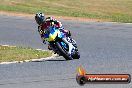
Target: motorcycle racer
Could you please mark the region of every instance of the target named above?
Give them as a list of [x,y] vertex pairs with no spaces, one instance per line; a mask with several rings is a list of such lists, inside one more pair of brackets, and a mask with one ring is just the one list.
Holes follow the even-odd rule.
[[[35,18],[36,23],[38,24],[38,31],[44,44],[46,44],[45,38],[44,35],[45,31],[51,26],[55,26],[57,28],[62,32],[65,34],[66,34],[66,36],[70,37],[71,35],[70,31],[63,28],[63,27],[60,21],[57,20],[52,17],[45,17],[44,13],[39,12],[41,13],[36,13]],[[48,49],[51,50],[53,49],[51,44],[49,43],[48,45]],[[73,45],[77,47],[76,44],[76,43],[71,37],[71,41],[73,41]]]
[[[45,17],[44,13],[39,12],[41,13],[36,13],[35,18],[36,22],[38,25],[38,31],[44,44],[46,43],[45,40],[44,34],[46,29],[51,26],[53,26],[53,25],[57,28],[62,32],[66,34],[67,36],[71,36],[71,34],[69,30],[65,30],[62,26],[61,22],[57,20],[52,17]],[[48,49],[52,49],[51,48],[49,44]]]

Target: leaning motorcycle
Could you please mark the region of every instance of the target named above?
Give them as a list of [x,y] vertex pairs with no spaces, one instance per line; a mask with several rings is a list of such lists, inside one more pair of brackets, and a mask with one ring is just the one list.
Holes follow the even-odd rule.
[[[52,50],[61,56],[63,56],[66,60],[79,59],[80,58],[80,54],[79,54],[75,40],[71,39],[71,37],[66,36],[66,34],[62,32],[57,28],[55,26],[51,26],[45,31],[44,35],[47,42],[48,41],[52,47]],[[74,41],[74,46],[73,44]]]

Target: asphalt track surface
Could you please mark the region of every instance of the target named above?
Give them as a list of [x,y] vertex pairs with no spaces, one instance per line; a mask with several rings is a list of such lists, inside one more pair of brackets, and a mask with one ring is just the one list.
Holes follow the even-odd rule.
[[[86,69],[87,73],[93,73],[95,74],[100,73],[104,74],[109,73],[116,73],[114,74],[121,73],[132,74],[132,24],[115,23],[111,23],[103,22],[104,23],[96,22],[81,22],[66,20],[62,20],[60,19],[62,22],[65,28],[70,29],[72,33],[73,38],[77,41],[78,47],[81,54],[81,58],[79,60],[65,61],[63,57],[60,57],[54,58],[48,61],[35,62],[21,63],[14,64],[0,65],[0,88],[132,88],[132,84],[87,84],[83,86],[78,85],[75,79],[76,75],[76,71],[77,67],[82,66]],[[0,17],[0,44],[4,44],[36,48],[47,49],[47,45],[43,45],[41,41],[40,37],[37,32],[37,26],[32,18],[19,17],[1,16]]]

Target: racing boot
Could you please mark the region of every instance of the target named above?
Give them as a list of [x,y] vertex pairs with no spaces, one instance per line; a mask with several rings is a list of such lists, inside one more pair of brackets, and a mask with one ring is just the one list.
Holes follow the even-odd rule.
[[52,47],[49,43],[48,45],[48,49],[51,50],[52,50]]
[[70,37],[71,36],[71,32],[68,30],[64,30],[67,36]]

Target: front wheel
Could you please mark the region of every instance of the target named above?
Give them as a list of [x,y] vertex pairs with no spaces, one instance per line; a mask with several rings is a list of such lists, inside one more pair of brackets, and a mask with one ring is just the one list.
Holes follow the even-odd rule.
[[77,59],[81,58],[80,57],[80,53],[77,51],[75,51],[72,57],[72,58]]
[[56,46],[63,57],[67,60],[72,60],[73,59],[62,47],[58,41],[56,45]]

